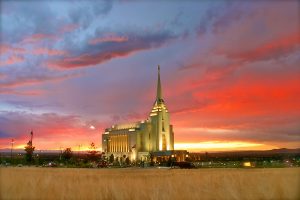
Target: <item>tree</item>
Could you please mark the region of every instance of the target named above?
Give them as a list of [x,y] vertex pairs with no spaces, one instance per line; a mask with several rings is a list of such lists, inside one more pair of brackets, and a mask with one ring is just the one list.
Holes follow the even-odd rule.
[[32,141],[30,140],[25,147],[26,154],[25,157],[27,162],[32,162],[33,160],[33,153],[35,148],[36,147],[32,146]]
[[126,157],[126,155],[122,155],[124,156],[120,157],[120,161],[122,165],[124,164]]
[[114,155],[112,153],[109,157],[109,162],[112,163],[114,162]]
[[63,151],[62,156],[64,160],[70,160],[72,158],[73,154],[71,148],[67,148]]
[[32,143],[33,139],[33,131],[31,131],[30,135],[31,137],[29,141],[25,147],[26,154],[25,157],[27,162],[32,162],[33,160],[33,153],[35,148],[32,144],[34,143]]
[[[89,149],[90,149],[88,152],[88,156],[89,160],[96,161],[98,156],[98,154],[97,156],[98,151],[96,151],[96,147],[94,143],[92,142],[90,145]],[[101,158],[101,155],[100,156]]]

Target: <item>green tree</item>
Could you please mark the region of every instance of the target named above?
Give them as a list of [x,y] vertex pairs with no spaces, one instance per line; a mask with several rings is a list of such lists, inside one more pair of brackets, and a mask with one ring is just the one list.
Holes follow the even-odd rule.
[[33,160],[33,153],[35,148],[32,144],[32,141],[29,141],[25,147],[26,155],[25,153],[25,158],[27,162],[31,163]]
[[69,160],[72,158],[73,154],[72,150],[70,149],[72,148],[67,148],[63,151],[62,155],[63,159],[68,161]]
[[94,143],[92,142],[90,145],[89,149],[90,149],[88,152],[88,159],[94,161],[96,161],[98,157],[101,157],[101,154],[100,156],[96,154],[100,151],[96,151],[96,147]]
[[120,157],[116,157],[115,160],[114,165],[120,166],[118,165],[120,165],[119,158]]
[[125,162],[128,166],[130,164],[130,160],[129,157],[126,157]]

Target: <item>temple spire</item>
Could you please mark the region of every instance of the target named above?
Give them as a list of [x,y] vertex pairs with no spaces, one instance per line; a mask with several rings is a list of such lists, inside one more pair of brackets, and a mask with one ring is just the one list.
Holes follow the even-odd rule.
[[160,74],[160,65],[158,65],[158,75],[157,90],[157,94],[156,98],[157,102],[160,102],[162,99],[162,91],[161,87]]

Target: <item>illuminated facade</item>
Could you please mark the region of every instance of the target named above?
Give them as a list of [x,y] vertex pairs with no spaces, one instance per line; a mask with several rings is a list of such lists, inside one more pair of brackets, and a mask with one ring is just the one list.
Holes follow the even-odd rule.
[[162,97],[162,93],[160,77],[160,67],[158,67],[157,93],[155,102],[147,120],[142,121],[134,123],[113,125],[109,128],[105,129],[105,132],[102,136],[102,148],[105,153],[108,156],[112,154],[116,157],[121,157],[125,155],[132,160],[141,160],[147,157],[150,152],[167,151],[174,150],[174,135],[172,126],[170,123],[170,116],[164,101]]

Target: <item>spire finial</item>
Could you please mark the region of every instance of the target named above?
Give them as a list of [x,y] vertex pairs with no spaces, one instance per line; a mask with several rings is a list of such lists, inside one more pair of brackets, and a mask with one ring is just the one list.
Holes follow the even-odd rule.
[[158,75],[157,90],[157,95],[156,100],[159,102],[162,98],[162,91],[161,87],[160,74],[160,65],[158,65]]

